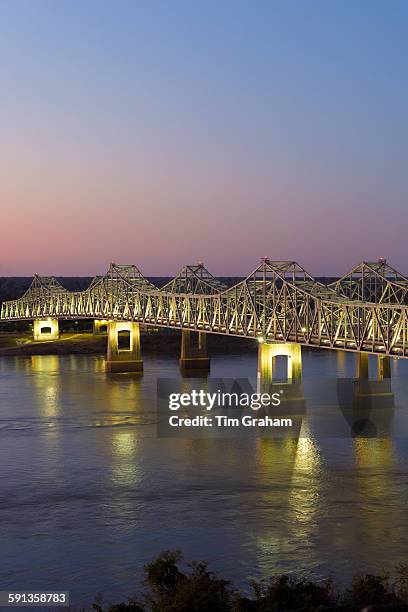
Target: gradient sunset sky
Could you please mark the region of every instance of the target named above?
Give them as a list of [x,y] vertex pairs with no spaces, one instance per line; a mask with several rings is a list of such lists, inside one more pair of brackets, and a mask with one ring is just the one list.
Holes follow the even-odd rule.
[[0,204],[1,208],[0,275],[91,275],[104,272],[110,261],[137,264],[146,275],[172,275],[185,263],[203,262],[217,275],[243,275],[255,268],[261,256],[298,261],[313,274],[340,274],[359,262],[383,257],[408,274],[408,215],[408,2],[369,1],[202,1],[0,0]]

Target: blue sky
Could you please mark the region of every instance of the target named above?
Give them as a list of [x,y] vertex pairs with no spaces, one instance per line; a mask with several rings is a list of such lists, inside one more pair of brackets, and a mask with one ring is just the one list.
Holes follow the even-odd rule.
[[182,264],[203,261],[217,274],[244,274],[254,268],[261,256],[297,260],[314,274],[338,274],[359,262],[383,256],[408,273],[405,243],[408,187],[407,120],[408,4],[404,2],[239,2],[130,2],[0,1],[0,129],[3,137],[0,158],[0,197],[3,213],[0,267],[1,274],[92,274],[103,271],[110,261],[138,264],[146,274],[173,274]]

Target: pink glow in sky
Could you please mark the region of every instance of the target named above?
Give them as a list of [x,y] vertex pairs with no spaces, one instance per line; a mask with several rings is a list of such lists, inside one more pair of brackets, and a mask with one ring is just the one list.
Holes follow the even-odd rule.
[[343,13],[340,5],[316,2],[308,14],[291,4],[260,3],[256,11],[238,2],[233,15],[226,5],[206,3],[199,7],[181,3],[175,11],[163,2],[153,12],[150,4],[123,2],[119,12],[114,4],[88,3],[73,14],[68,2],[1,6],[0,17],[6,28],[0,42],[1,107],[0,192],[1,212],[0,275],[92,275],[106,271],[110,261],[137,264],[146,275],[173,275],[183,264],[203,261],[215,275],[243,275],[255,268],[262,256],[299,261],[312,274],[340,275],[361,261],[385,257],[403,272],[408,272],[406,247],[408,176],[407,169],[407,41],[403,4],[395,3],[392,15],[381,15],[353,6]]

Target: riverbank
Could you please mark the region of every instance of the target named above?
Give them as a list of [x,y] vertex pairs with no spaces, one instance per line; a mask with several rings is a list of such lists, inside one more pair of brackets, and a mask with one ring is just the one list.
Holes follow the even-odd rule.
[[0,336],[0,355],[8,356],[17,355],[56,355],[79,354],[103,354],[106,350],[106,337],[99,337],[89,333],[66,333],[61,335],[59,340],[53,341],[34,342],[30,333],[2,333]]
[[[58,341],[50,341],[34,342],[29,332],[16,332],[10,333],[2,332],[0,336],[0,356],[61,355],[77,354],[106,355],[107,339],[106,335],[97,336],[89,332],[82,332],[74,333],[70,332],[62,333]],[[160,351],[161,354],[179,355],[181,339],[179,331],[167,330],[141,332],[141,343],[143,352],[151,352]],[[250,339],[220,336],[208,334],[207,339],[208,350],[210,354],[217,354],[227,352],[233,353],[252,352],[257,350],[257,343]]]

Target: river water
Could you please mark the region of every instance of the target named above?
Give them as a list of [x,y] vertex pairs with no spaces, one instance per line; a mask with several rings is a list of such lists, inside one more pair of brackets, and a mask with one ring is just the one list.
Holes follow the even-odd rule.
[[[108,600],[116,601],[138,593],[144,563],[165,549],[181,549],[187,560],[208,559],[210,566],[242,587],[251,577],[262,578],[275,573],[289,572],[318,578],[331,576],[340,581],[348,580],[353,572],[391,569],[408,558],[408,362],[392,361],[393,406],[381,409],[382,423],[374,437],[320,435],[314,418],[319,391],[318,381],[354,376],[354,355],[329,351],[303,352],[303,385],[307,404],[300,437],[289,439],[238,438],[222,439],[163,439],[156,436],[156,386],[158,377],[180,377],[176,358],[145,357],[145,372],[140,380],[131,375],[106,376],[102,357],[89,356],[0,357],[0,538],[1,544],[0,589],[70,590],[72,604],[88,604],[101,591]],[[213,356],[211,377],[246,377],[256,375],[256,354]],[[334,420],[337,400],[323,397],[318,410]]]

